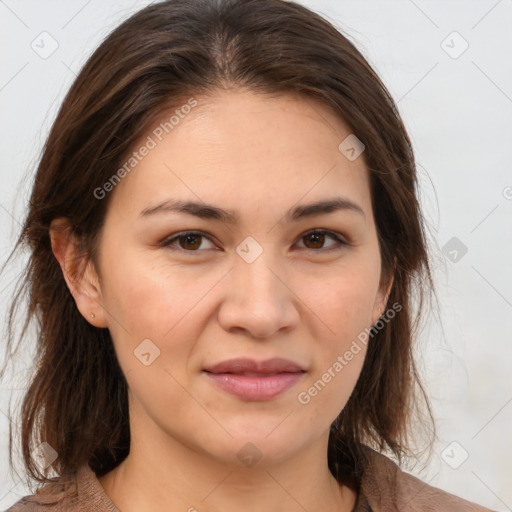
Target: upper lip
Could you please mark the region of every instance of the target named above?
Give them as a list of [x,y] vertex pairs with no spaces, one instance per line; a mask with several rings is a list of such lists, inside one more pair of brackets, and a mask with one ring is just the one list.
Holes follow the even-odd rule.
[[218,374],[225,373],[231,373],[235,374],[250,373],[264,374],[288,372],[303,372],[304,370],[297,364],[289,360],[281,358],[274,358],[261,361],[258,361],[246,358],[239,358],[235,359],[227,360],[206,368],[205,371]]

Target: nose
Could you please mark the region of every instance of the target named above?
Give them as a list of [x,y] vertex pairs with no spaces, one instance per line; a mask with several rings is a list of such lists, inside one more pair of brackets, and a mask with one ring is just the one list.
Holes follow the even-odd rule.
[[300,318],[298,307],[300,302],[295,294],[289,277],[283,267],[276,264],[275,260],[270,255],[270,251],[265,251],[254,261],[250,263],[241,258],[236,258],[232,269],[226,279],[226,293],[218,313],[218,320],[223,329],[229,332],[243,331],[255,338],[266,338],[270,337],[280,330],[284,331],[289,330],[296,326]]

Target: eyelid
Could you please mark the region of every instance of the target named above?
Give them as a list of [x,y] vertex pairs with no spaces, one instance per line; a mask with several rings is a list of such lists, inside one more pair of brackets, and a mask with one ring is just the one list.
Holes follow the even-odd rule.
[[[347,239],[347,237],[342,234],[332,230],[324,228],[314,228],[310,230],[305,232],[298,237],[299,240],[308,235],[315,234],[324,234],[332,238],[343,246],[347,246],[351,245]],[[318,250],[305,248],[315,252],[324,252],[330,249],[329,248],[325,249],[320,249]],[[337,247],[331,247],[331,249],[335,249]]]
[[[321,249],[317,249],[301,248],[301,249],[317,253],[326,253],[334,250],[338,250],[351,245],[345,236],[340,233],[324,228],[314,228],[304,232],[298,236],[297,240],[300,240],[305,237],[314,234],[325,234],[340,244]],[[215,243],[212,236],[209,234],[200,230],[185,230],[187,231],[182,231],[165,238],[160,244],[163,247],[175,251],[184,253],[199,254],[206,250],[196,250],[192,251],[174,247],[173,248],[172,243],[176,242],[178,238],[188,235],[192,235],[201,236],[207,239],[212,243]]]
[[160,242],[161,246],[168,249],[184,253],[201,253],[205,250],[188,251],[180,248],[174,247],[171,244],[181,237],[188,235],[194,235],[203,237],[209,240],[212,244],[216,244],[215,243],[211,235],[207,233],[200,230],[185,230],[171,235]]

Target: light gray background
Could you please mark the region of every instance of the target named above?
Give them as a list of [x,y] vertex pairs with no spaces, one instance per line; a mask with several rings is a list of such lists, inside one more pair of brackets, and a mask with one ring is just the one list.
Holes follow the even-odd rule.
[[[440,438],[431,462],[425,469],[415,468],[415,473],[429,483],[498,511],[512,511],[512,376],[512,264],[512,0],[447,1],[391,0],[311,0],[301,2],[326,16],[350,37],[378,72],[394,96],[414,144],[420,174],[422,202],[432,235],[433,253],[444,331],[433,319],[423,331],[419,357],[436,415]],[[26,208],[31,179],[40,151],[62,99],[86,58],[113,27],[149,1],[51,0],[0,0],[1,73],[0,78],[0,167],[0,262],[8,255]],[[4,509],[29,492],[8,470],[8,400],[21,396],[23,369],[30,367],[30,346],[18,365],[17,380],[11,378],[2,383],[0,406],[0,509]],[[0,313],[5,314],[16,270],[25,262],[19,261],[1,276]],[[32,43],[40,53],[51,49],[52,40],[41,32],[47,31],[59,46],[48,58],[43,58],[31,48]],[[462,243],[468,250],[462,256]]]

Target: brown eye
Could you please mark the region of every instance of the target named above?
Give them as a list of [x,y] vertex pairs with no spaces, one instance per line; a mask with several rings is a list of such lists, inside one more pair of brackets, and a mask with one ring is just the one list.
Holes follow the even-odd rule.
[[341,239],[338,235],[332,232],[328,231],[324,231],[316,230],[318,231],[313,231],[302,236],[300,240],[305,240],[309,241],[305,243],[307,249],[315,250],[318,249],[322,249],[326,239],[330,238],[334,240],[338,244],[332,244],[323,250],[329,250],[337,248],[348,244]]
[[322,248],[325,241],[325,235],[320,233],[313,233],[305,236],[303,239],[308,240],[312,243],[313,247],[309,246],[306,242],[306,246],[309,248],[317,249],[318,248]]
[[190,249],[194,250],[199,248],[201,244],[201,235],[189,234],[187,235],[179,236],[177,240],[178,240],[180,247],[186,249]]
[[169,248],[173,250],[182,250],[186,252],[201,252],[204,248],[200,251],[199,250],[202,244],[203,240],[209,240],[205,234],[198,232],[183,232],[172,237],[162,242],[162,245]]
[[[300,237],[300,241],[305,240],[305,249],[312,250],[318,252],[325,252],[341,248],[349,244],[340,237],[336,233],[324,230],[316,230],[305,234]],[[179,233],[163,241],[161,245],[172,250],[193,253],[191,252],[199,253],[208,247],[200,249],[205,240],[212,243],[209,237],[205,234],[201,232],[196,232],[191,231]],[[335,243],[324,248],[324,245],[328,239],[334,240]]]

